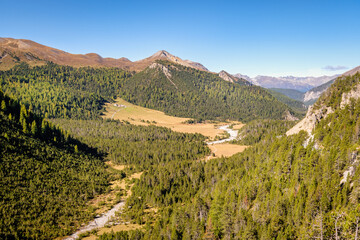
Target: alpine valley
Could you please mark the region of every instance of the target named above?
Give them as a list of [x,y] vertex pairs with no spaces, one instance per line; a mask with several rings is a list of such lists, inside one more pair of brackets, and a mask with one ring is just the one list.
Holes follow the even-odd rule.
[[[124,58],[104,58],[94,53],[84,54],[72,54],[28,40],[7,38],[0,39],[0,239],[98,239],[102,240],[133,239],[359,239],[360,201],[360,66],[341,75],[301,79],[276,79],[264,76],[251,79],[244,75],[232,75],[224,70],[217,73],[210,71],[200,63],[182,59],[162,50],[145,59],[134,61]],[[294,83],[291,87],[286,81]]]

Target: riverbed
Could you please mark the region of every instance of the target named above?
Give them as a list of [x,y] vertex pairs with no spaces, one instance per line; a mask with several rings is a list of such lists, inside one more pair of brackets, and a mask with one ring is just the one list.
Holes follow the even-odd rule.
[[114,217],[116,212],[124,207],[125,203],[125,201],[123,201],[113,206],[115,207],[103,214],[99,217],[90,222],[86,226],[82,227],[69,237],[63,239],[66,240],[74,240],[80,237],[79,236],[79,235],[86,232],[91,231],[95,229],[104,227],[109,221],[110,220]]
[[240,130],[235,130],[230,128],[230,125],[225,125],[218,128],[222,130],[223,130],[229,133],[230,135],[230,137],[225,139],[214,141],[208,142],[207,144],[209,145],[218,144],[234,140],[237,138],[238,132]]

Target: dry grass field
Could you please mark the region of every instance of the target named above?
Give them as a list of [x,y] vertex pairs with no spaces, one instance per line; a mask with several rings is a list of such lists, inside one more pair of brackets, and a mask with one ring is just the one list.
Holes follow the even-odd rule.
[[208,160],[219,157],[228,157],[240,152],[244,151],[248,146],[239,145],[226,143],[223,143],[219,144],[209,145],[209,147],[211,150],[215,155],[216,156],[212,156],[212,155],[207,157],[206,160]]
[[[175,117],[167,115],[163,112],[138,106],[137,106],[120,98],[114,103],[108,103],[106,106],[106,110],[104,118],[116,119],[126,121],[136,125],[148,125],[153,124],[157,126],[166,127],[178,132],[193,133],[198,133],[202,134],[210,139],[214,139],[218,135],[220,135],[225,132],[216,127],[227,124],[233,124],[233,129],[238,130],[245,125],[240,122],[223,122],[211,123],[189,124],[183,123],[190,119],[188,118]],[[223,156],[227,157],[239,152],[245,151],[246,146],[235,145],[233,144],[223,143],[225,144],[218,144],[209,146],[213,153],[215,153],[215,157],[210,155],[206,160]],[[121,170],[123,166],[111,166],[117,169]],[[126,106],[124,107],[118,107],[120,106]]]
[[[190,118],[185,118],[169,116],[164,113],[163,112],[134,105],[124,100],[119,98],[115,104],[119,105],[123,105],[127,107],[118,107],[113,104],[115,103],[108,103],[106,106],[106,111],[104,117],[114,119],[121,120],[125,120],[133,124],[138,125],[148,125],[153,124],[159,126],[166,127],[178,132],[193,133],[199,133],[210,138],[210,139],[214,139],[216,135],[223,133],[222,130],[217,129],[217,126],[226,124],[230,123],[217,122],[219,123],[209,123],[189,124],[183,123]],[[244,125],[239,122],[230,122],[238,128]]]

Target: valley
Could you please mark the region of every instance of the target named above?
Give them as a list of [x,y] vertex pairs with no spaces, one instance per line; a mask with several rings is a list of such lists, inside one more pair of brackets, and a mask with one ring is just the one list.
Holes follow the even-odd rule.
[[303,79],[303,81],[322,81],[326,83],[311,90],[316,98],[307,97],[315,103],[307,109],[299,99],[305,96],[296,91],[277,88],[269,90],[253,85],[241,76],[237,78],[224,71],[217,73],[211,72],[200,63],[182,59],[162,50],[144,59],[136,61],[103,58],[95,54],[72,54],[27,40],[0,39],[1,54],[0,73],[0,239],[97,239],[102,240],[129,239],[358,239],[360,212],[360,170],[359,166],[360,132],[360,74],[356,68],[328,82],[326,77],[319,79]]
[[[149,126],[147,125],[152,125],[170,128],[172,131],[188,133],[198,133],[207,137],[207,143],[212,152],[211,156],[206,157],[207,160],[216,157],[226,156],[227,157],[243,151],[246,147],[246,146],[230,144],[225,144],[225,142],[232,141],[237,137],[237,132],[245,125],[240,122],[235,121],[219,122],[211,121],[214,123],[188,123],[193,119],[169,116],[160,111],[158,111],[134,105],[121,99],[117,99],[114,103],[110,103],[106,104],[106,111],[104,114],[104,118],[130,122],[131,124]],[[230,136],[224,139],[225,136],[227,132]],[[231,124],[232,128],[228,128]],[[221,140],[214,140],[219,139]]]
[[[212,139],[224,131],[215,127],[227,123],[216,122],[218,123],[188,123],[192,120],[190,118],[176,117],[170,116],[160,111],[155,110],[137,106],[126,101],[122,99],[116,99],[115,103],[106,103],[106,111],[104,114],[104,118],[109,118],[111,119],[130,122],[131,124],[148,126],[152,124],[158,126],[169,128],[174,131],[188,133],[199,133]],[[118,107],[114,105],[116,104],[119,106],[125,106],[123,107]]]

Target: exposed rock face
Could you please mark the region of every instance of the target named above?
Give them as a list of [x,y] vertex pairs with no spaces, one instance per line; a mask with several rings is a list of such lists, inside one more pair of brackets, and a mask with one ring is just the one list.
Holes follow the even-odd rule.
[[176,85],[171,79],[172,76],[171,73],[167,67],[161,64],[157,63],[154,63],[149,66],[150,69],[154,69],[157,68],[162,71],[169,81],[174,85],[177,90],[179,88]]
[[317,110],[314,110],[312,106],[310,106],[306,115],[304,119],[303,119],[297,124],[292,128],[286,132],[286,135],[291,135],[299,133],[302,130],[306,131],[309,135],[310,136],[316,124],[322,119],[327,117],[327,115],[334,112],[331,107],[323,107]]
[[183,60],[180,58],[171,54],[168,52],[164,50],[162,50],[157,52],[151,56],[142,60],[140,60],[133,63],[140,65],[138,66],[146,66],[151,65],[148,63],[152,63],[157,60],[165,60],[179,64],[184,66],[193,68],[204,71],[208,71],[209,70],[202,65],[202,64],[190,61],[191,60]]
[[[327,117],[329,114],[334,112],[334,111],[331,107],[327,106],[321,106],[318,110],[314,110],[312,106],[310,106],[306,115],[306,117],[297,124],[286,133],[288,136],[290,135],[299,133],[302,130],[306,131],[311,136],[312,131],[320,120]],[[350,104],[351,100],[352,99],[356,100],[360,98],[360,85],[359,83],[356,87],[351,90],[352,91],[342,93],[340,107],[342,109],[346,107],[346,105]]]
[[230,74],[223,70],[220,72],[219,72],[218,76],[224,80],[232,83],[237,83],[241,85],[246,85],[248,86],[253,85],[245,79],[236,77],[236,76]]
[[228,72],[222,71],[218,74],[223,80],[230,82],[234,82],[234,77],[227,73]]
[[358,153],[357,151],[351,154],[351,166],[347,169],[349,170],[344,171],[343,176],[343,177],[340,182],[340,184],[343,184],[347,182],[350,177],[354,175],[357,168],[359,164]]
[[354,90],[353,88],[350,92],[344,93],[342,95],[342,100],[340,106],[342,108],[343,108],[347,105],[350,104],[351,100],[352,99],[356,100],[360,98],[360,83],[359,86],[358,84]]
[[300,120],[298,118],[292,115],[291,114],[289,111],[286,111],[285,116],[285,120],[291,121],[295,121]]
[[308,102],[319,98],[322,93],[322,92],[326,91],[325,90],[323,91],[319,91],[313,92],[315,91],[309,91],[304,94],[304,100],[303,100],[304,102]]

